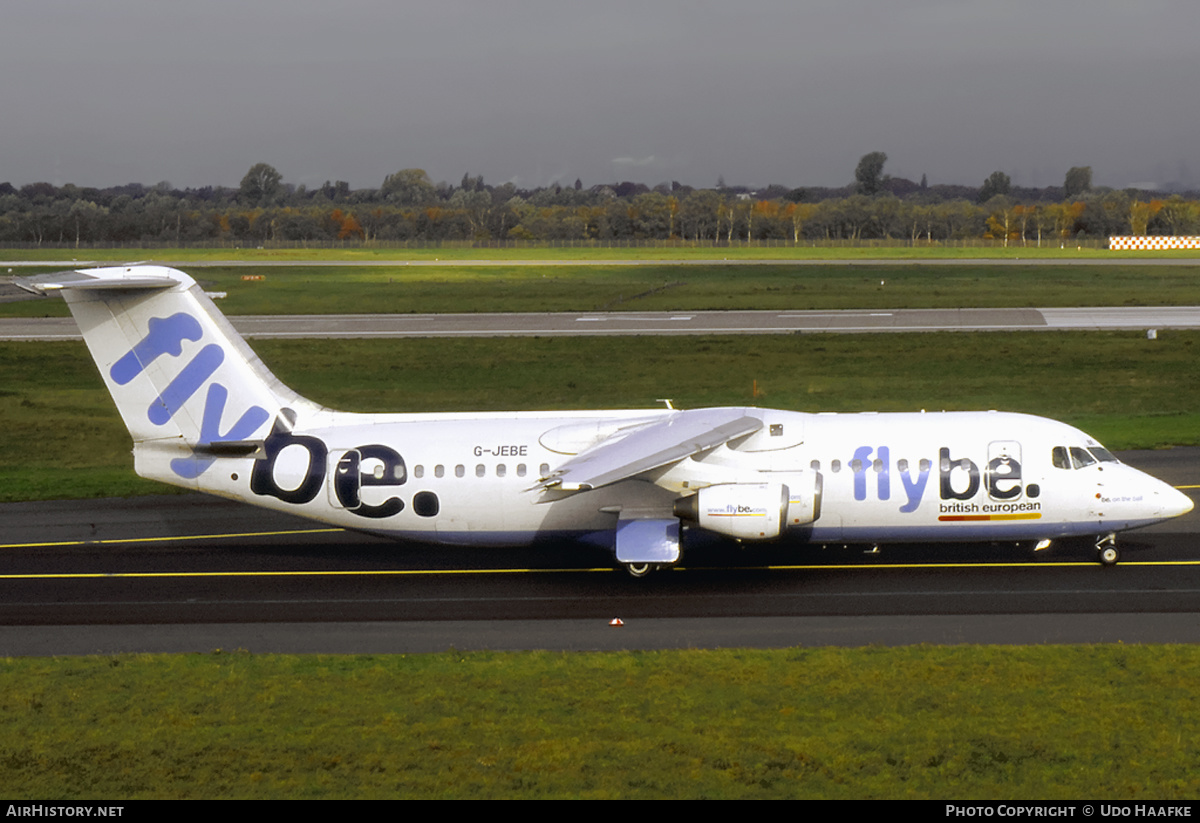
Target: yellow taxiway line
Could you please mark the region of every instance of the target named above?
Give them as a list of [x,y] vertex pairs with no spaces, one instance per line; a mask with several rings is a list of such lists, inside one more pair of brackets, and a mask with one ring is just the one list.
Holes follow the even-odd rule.
[[261,537],[343,532],[342,528],[316,528],[312,529],[260,532],[193,535],[115,539],[0,544],[0,549],[42,548],[99,545],[183,541],[215,539]]
[[[0,580],[35,579],[240,577],[261,576],[392,576],[545,573],[581,573],[612,572],[616,567],[586,569],[519,569],[407,570],[212,572],[65,573],[61,574],[0,574]],[[719,567],[725,571],[737,570],[806,571],[868,569],[991,568],[1101,566],[1093,561],[1015,562],[985,563],[840,564],[824,565],[775,565],[748,567]],[[40,548],[185,541],[335,533],[347,531],[340,528],[315,528],[298,530],[72,541],[0,544],[0,549]],[[1200,560],[1190,561],[1122,561],[1121,566],[1200,566]],[[701,570],[706,567],[669,566],[672,571]],[[1200,489],[1200,485],[1180,485],[1177,490]]]
[[[512,568],[490,569],[353,570],[174,572],[119,572],[0,574],[0,580],[101,579],[170,578],[302,577],[424,576],[463,575],[596,573],[621,571],[619,567],[594,568]],[[798,571],[953,569],[1074,567],[1107,568],[1094,561],[1069,561],[1047,562],[1027,562],[840,564],[779,565],[724,567],[669,567],[663,571]],[[1200,566],[1200,560],[1181,561],[1123,561],[1121,566]]]

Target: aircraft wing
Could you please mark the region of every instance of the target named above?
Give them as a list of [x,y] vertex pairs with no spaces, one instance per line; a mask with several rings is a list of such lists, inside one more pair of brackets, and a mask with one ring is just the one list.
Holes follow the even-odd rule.
[[744,410],[732,407],[681,411],[662,420],[636,429],[631,433],[605,440],[570,459],[541,481],[543,487],[572,491],[583,491],[611,484],[679,461],[760,429],[763,424],[760,419],[747,415]]

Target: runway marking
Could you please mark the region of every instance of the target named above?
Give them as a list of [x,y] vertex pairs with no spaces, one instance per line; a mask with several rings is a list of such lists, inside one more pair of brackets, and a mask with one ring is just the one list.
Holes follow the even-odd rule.
[[799,319],[823,317],[831,317],[836,318],[862,316],[893,316],[894,313],[879,313],[862,310],[844,309],[840,310],[821,311],[817,310],[805,311],[801,313],[788,313],[784,312],[776,315],[778,318],[787,319]]
[[[0,574],[0,580],[10,580],[180,578],[295,577],[438,576],[518,574],[611,573],[621,570],[615,566],[594,568],[551,568],[380,570],[243,571],[197,572],[121,572]],[[1053,562],[990,562],[857,564],[785,565],[718,567],[672,567],[664,571],[765,571],[890,570],[935,569],[1084,567],[1102,570],[1107,568],[1094,561],[1057,561]],[[1120,566],[1200,566],[1200,559],[1174,561],[1123,561]]]
[[79,546],[136,543],[147,543],[214,539],[277,536],[345,532],[343,528],[315,528],[309,529],[262,532],[215,534],[171,536],[138,538],[128,538],[26,543],[0,544],[0,549],[10,549]]
[[[380,331],[368,333],[353,330],[328,332],[263,332],[247,331],[242,335],[249,339],[352,339],[360,337],[379,339],[418,337],[497,337],[520,336],[622,336],[644,334],[642,330],[629,327],[608,328],[590,327],[586,330],[563,328],[479,330],[412,330]],[[648,334],[665,336],[680,335],[721,335],[736,334],[759,335],[802,333],[845,333],[942,332],[947,328],[929,325],[871,326],[838,326],[832,327],[812,325],[806,326],[752,327],[691,327],[671,328],[665,326],[651,330]],[[1053,331],[1045,326],[1007,326],[982,325],[961,328],[978,332],[1019,330]],[[603,322],[601,318],[575,321],[578,322]],[[12,339],[37,339],[21,337]]]

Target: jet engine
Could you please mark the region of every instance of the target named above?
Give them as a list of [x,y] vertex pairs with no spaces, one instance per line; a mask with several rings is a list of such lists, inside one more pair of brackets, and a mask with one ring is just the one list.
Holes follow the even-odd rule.
[[[674,507],[675,516],[695,523],[702,528],[741,540],[767,541],[777,538],[788,527],[808,524],[820,516],[820,476],[815,474],[789,475],[791,483],[773,482],[719,484],[700,489],[696,494],[677,500]],[[806,489],[807,493],[792,491],[793,484],[799,489]]]

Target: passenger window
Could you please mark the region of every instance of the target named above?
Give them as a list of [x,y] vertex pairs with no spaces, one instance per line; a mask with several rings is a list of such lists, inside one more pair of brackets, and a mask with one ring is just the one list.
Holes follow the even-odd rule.
[[850,467],[855,474],[860,473],[865,469],[861,460],[856,458],[852,460],[849,464]]
[[486,474],[486,468],[484,464],[477,464],[475,471],[476,477],[483,478]]
[[882,473],[884,466],[882,459],[874,459],[872,466],[873,471],[877,473]]
[[465,468],[463,464],[458,464],[455,468],[455,477],[461,478],[465,476]]
[[550,469],[549,465],[546,463],[541,463],[539,469],[540,477],[546,477],[549,475]]
[[525,477],[527,472],[526,465],[522,463],[523,464],[518,464],[516,471],[518,477]]
[[441,464],[437,464],[434,469],[434,474],[436,478],[442,478],[444,475],[444,466]]
[[418,465],[413,468],[413,476],[416,478],[422,478],[424,471],[422,465]]
[[810,464],[810,468],[814,471],[820,471],[820,460],[813,460]]
[[908,472],[909,465],[907,459],[902,459],[897,460],[897,469],[899,472],[906,473]]
[[831,472],[836,473],[840,472],[841,464],[839,460],[832,460],[830,466]]
[[506,476],[506,468],[505,464],[498,464],[496,467],[496,476],[501,478]]
[[1052,466],[1059,469],[1071,469],[1071,464],[1065,447],[1054,447],[1052,450]]
[[919,471],[922,473],[927,473],[931,470],[932,462],[928,459],[921,459],[919,463]]

